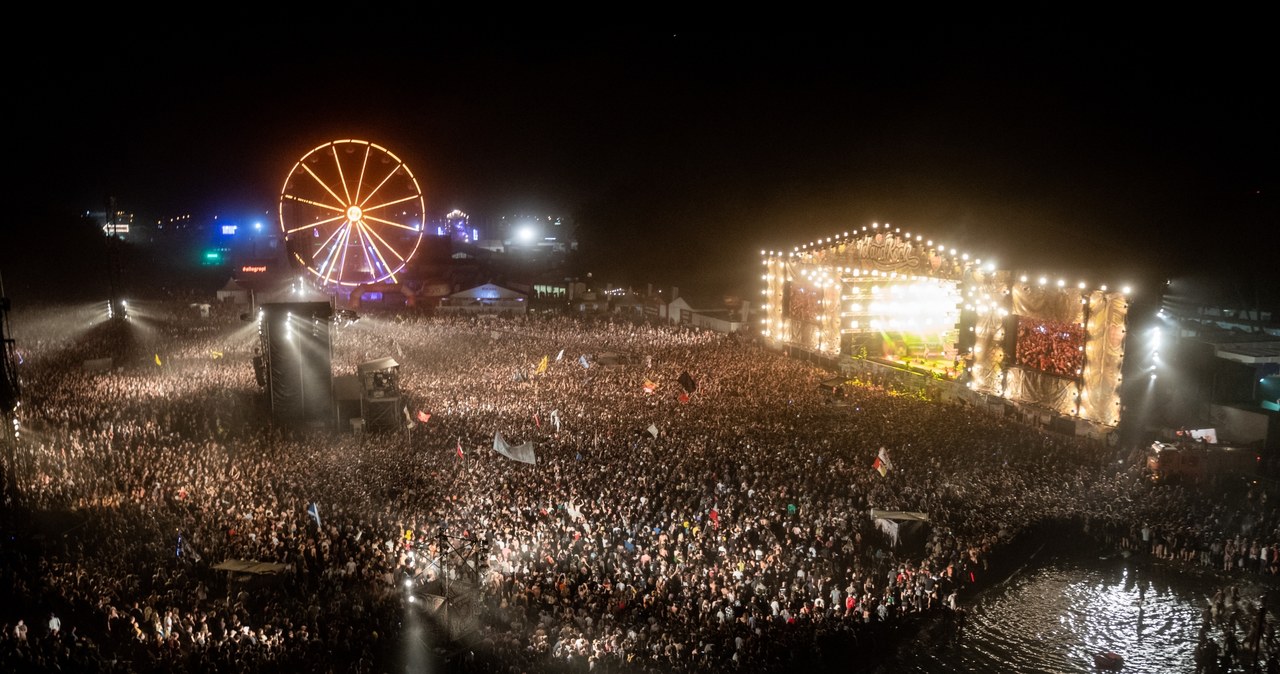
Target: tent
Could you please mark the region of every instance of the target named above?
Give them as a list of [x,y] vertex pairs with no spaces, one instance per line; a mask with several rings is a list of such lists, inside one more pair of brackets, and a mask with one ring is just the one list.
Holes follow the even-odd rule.
[[928,515],[920,512],[889,510],[871,508],[870,515],[877,527],[889,537],[894,547],[923,548],[928,531],[929,523]]
[[250,290],[234,278],[230,278],[225,285],[216,292],[217,299],[221,302],[227,302],[237,304],[248,304],[251,299]]

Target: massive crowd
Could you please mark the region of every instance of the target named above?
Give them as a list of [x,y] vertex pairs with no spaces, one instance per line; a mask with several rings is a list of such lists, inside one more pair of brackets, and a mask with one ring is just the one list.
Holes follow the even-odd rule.
[[[846,386],[838,402],[819,383],[833,374],[733,335],[612,318],[372,315],[332,332],[334,374],[354,374],[359,363],[394,357],[405,415],[390,430],[311,429],[274,423],[250,362],[259,335],[228,309],[203,317],[182,306],[138,308],[128,321],[89,321],[53,310],[11,317],[24,379],[20,438],[4,466],[8,482],[0,572],[0,669],[7,671],[202,672],[247,671],[391,672],[416,658],[435,658],[455,672],[763,672],[872,663],[920,618],[953,616],[1030,526],[1066,523],[1106,544],[1204,568],[1274,576],[1280,573],[1280,525],[1274,499],[1264,488],[1206,503],[1188,489],[1150,485],[1138,455],[877,385]],[[871,509],[927,513],[929,526],[895,544],[869,514]],[[536,465],[514,461],[492,450],[495,435],[536,448]],[[216,568],[227,559],[277,564],[275,574],[237,573]],[[114,360],[105,370],[84,366],[106,356]]]

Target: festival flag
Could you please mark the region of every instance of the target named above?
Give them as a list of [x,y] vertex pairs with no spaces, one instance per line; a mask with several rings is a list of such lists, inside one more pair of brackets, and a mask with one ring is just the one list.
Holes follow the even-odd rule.
[[407,407],[402,408],[406,422],[406,428],[413,428],[413,420],[411,416]]
[[653,423],[648,427],[647,431],[656,439],[659,434],[659,429]]
[[687,371],[683,371],[679,377],[679,382],[686,392],[691,394],[696,391],[697,387],[696,381],[692,377]]
[[537,367],[536,374],[542,375],[546,371],[548,364],[549,358],[548,356],[544,356]]
[[464,454],[462,448],[460,436],[459,435],[455,449],[456,449],[456,453],[459,458],[464,458]]
[[427,423],[432,415],[421,410],[417,411],[417,417],[419,421],[423,423]]
[[883,477],[887,475],[887,468],[878,456],[873,463],[873,469],[877,470]]
[[307,514],[311,516],[317,524],[317,528],[322,528],[321,519],[318,510],[318,503],[312,502],[308,504],[306,510]]
[[558,410],[552,410],[551,415],[551,419],[557,434],[560,430],[560,419],[559,415]]
[[585,354],[581,355],[580,354],[579,363],[584,369],[589,369],[590,365],[586,358]]
[[886,448],[882,446],[879,450],[878,456],[878,460],[882,462],[886,470],[894,468],[887,451]]
[[211,350],[211,355],[213,359],[217,359],[223,357],[224,353],[221,351]]
[[532,443],[528,441],[518,446],[511,446],[502,436],[500,432],[495,432],[494,443],[493,447],[496,452],[510,459],[517,461],[536,465],[536,457]]
[[161,366],[162,362],[157,352],[154,357],[154,361],[157,366]]
[[658,384],[648,379],[646,379],[643,384],[643,388],[646,394],[652,394],[658,388]]
[[561,360],[566,350],[562,348],[559,352],[555,360],[556,360],[556,362],[562,361]]

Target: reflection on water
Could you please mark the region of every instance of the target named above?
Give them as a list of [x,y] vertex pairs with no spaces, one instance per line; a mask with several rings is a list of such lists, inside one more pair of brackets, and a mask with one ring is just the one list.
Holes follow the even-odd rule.
[[[1203,621],[1202,613],[1215,593],[1233,584],[1252,611],[1244,624],[1256,624],[1256,612],[1252,610],[1269,587],[1258,580],[1230,581],[1118,556],[1105,559],[1080,553],[1050,555],[1032,564],[1002,584],[988,590],[968,603],[968,622],[958,636],[953,630],[932,630],[900,652],[882,671],[933,673],[1003,672],[1059,674],[1096,672],[1092,654],[1113,650],[1123,656],[1125,674],[1196,672],[1195,651]],[[1280,602],[1268,594],[1267,605],[1280,608]],[[1244,628],[1236,631],[1241,642],[1248,638]],[[1269,613],[1268,622],[1274,626],[1276,619]],[[1220,628],[1208,634],[1221,637]]]

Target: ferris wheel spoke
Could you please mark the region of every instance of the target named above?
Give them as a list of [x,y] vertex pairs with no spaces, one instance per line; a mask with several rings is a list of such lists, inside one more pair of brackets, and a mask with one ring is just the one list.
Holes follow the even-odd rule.
[[343,243],[341,247],[340,263],[338,269],[338,282],[341,283],[347,278],[346,269],[347,254],[349,249],[350,237],[350,232],[351,228],[349,226],[344,229]]
[[313,223],[286,230],[285,235],[306,230],[340,221],[344,219],[345,215],[339,215],[332,218],[330,218]]
[[[346,181],[341,162],[336,146],[331,146],[334,162],[338,175],[338,180],[342,187],[346,198],[341,200],[344,203],[352,203],[352,199],[349,187]],[[366,147],[366,158],[368,151]]]
[[359,179],[356,185],[356,195],[351,201],[354,203],[359,203],[361,199],[360,194],[360,189],[363,185],[364,179],[368,164],[371,148],[371,146],[366,146],[364,156],[361,163]]
[[[343,242],[349,227],[342,227],[335,230],[318,251],[327,248],[328,252],[323,263],[319,268],[319,272],[323,272],[326,286],[330,281],[333,271],[335,258],[341,258],[339,253],[343,248]],[[331,240],[333,245],[328,245]]]
[[[392,282],[396,281],[394,272],[379,249],[373,239],[382,240],[371,228],[363,223],[358,223],[361,230],[369,244],[369,248],[379,260],[382,270],[391,278]],[[394,249],[387,245],[394,254]]]
[[364,215],[364,220],[370,221],[389,226],[416,232],[420,230],[419,229],[401,223],[371,216],[366,213]]
[[334,229],[325,240],[317,247],[316,252],[312,256],[313,261],[320,253],[322,251],[329,247],[329,243],[335,239],[335,237],[342,238],[340,235],[345,236],[346,231],[349,230],[349,223]]
[[282,194],[282,199],[293,201],[304,204],[309,205],[343,214],[346,210],[341,206],[336,206],[331,204],[327,204],[289,194]]
[[343,260],[344,256],[337,253],[341,250],[345,254],[346,239],[351,227],[347,226],[335,231],[335,233],[342,232],[338,242],[331,248],[330,253],[322,269],[325,273],[325,285],[328,285],[331,281],[334,268],[332,261],[335,256]]
[[356,227],[360,239],[361,247],[372,281],[377,281],[379,277],[377,263],[375,256],[372,252],[372,246],[366,234],[364,227],[357,222]]
[[[340,204],[345,203],[341,197],[337,195],[329,184],[314,173],[305,163],[302,167],[320,186]],[[341,211],[346,209],[341,206],[329,206],[315,202],[308,202],[314,205],[321,206]]]
[[368,223],[360,223],[363,230],[366,231],[369,236],[376,239],[398,259],[402,263],[407,262],[399,253],[394,246],[389,243],[379,235],[375,229],[367,224]]
[[420,195],[416,194],[411,194],[411,195],[390,201],[374,205],[369,205],[361,206],[362,210],[365,212],[373,211],[389,207],[398,204],[418,199]]
[[[402,168],[403,164],[398,164],[393,168],[391,169],[372,191],[361,200],[361,208],[364,209],[364,203],[366,203],[376,195],[398,171]],[[397,202],[405,200],[412,197],[408,197],[405,199],[397,200]]]

